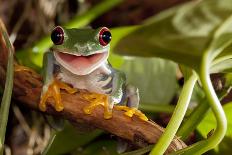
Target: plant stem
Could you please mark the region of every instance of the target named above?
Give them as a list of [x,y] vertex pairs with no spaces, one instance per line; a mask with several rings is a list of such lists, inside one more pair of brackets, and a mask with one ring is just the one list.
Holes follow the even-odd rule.
[[[186,121],[184,122],[183,123],[181,127],[179,129],[177,133],[177,135],[181,137],[182,140],[186,140],[186,139],[193,130],[195,130],[195,129],[200,122],[201,122],[204,117],[204,116],[210,108],[209,107],[208,102],[207,104],[207,100],[203,100],[194,110],[190,115]],[[199,117],[200,116],[202,117]]]
[[165,131],[158,141],[157,143],[150,153],[150,155],[163,155],[167,148],[170,144],[176,133],[183,119],[187,109],[189,103],[191,98],[192,93],[195,83],[197,79],[197,76],[193,73],[187,80],[186,78],[185,84],[180,95],[178,102],[170,121],[169,122],[165,130]]
[[224,111],[216,94],[210,79],[209,70],[209,66],[210,62],[207,54],[203,57],[203,61],[200,72],[200,79],[207,98],[214,114],[217,122],[217,126],[215,131],[213,135],[206,140],[203,140],[192,145],[184,149],[175,152],[171,155],[176,155],[180,154],[187,155],[195,155],[202,154],[213,148],[220,143],[224,136],[225,136],[227,128],[227,122],[226,117]]
[[51,147],[56,136],[58,131],[56,131],[52,129],[50,137],[48,142],[46,146],[42,152],[41,155],[46,155]]
[[[187,136],[194,130],[195,130],[198,125],[203,119],[207,112],[210,108],[208,102],[206,98],[204,98],[189,116],[186,121],[183,122],[180,128],[177,133],[177,135],[181,137],[182,140],[186,140]],[[223,94],[218,95],[219,100],[221,100],[228,94],[228,90],[222,93]],[[200,116],[202,117],[199,117]]]
[[7,124],[11,99],[13,84],[14,71],[13,66],[13,59],[14,61],[13,52],[13,48],[9,40],[9,38],[6,31],[2,26],[0,20],[0,33],[2,34],[5,41],[8,52],[8,60],[7,65],[6,78],[5,87],[1,104],[0,113],[0,154],[3,154],[3,150],[4,146],[5,136]]

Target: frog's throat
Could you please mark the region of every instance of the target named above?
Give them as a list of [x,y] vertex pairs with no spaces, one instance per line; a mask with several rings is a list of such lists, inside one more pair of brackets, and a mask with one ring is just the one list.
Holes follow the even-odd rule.
[[85,75],[89,74],[98,68],[104,63],[107,61],[109,54],[108,50],[104,52],[99,52],[91,55],[85,56],[79,55],[75,55],[63,52],[54,52],[55,59],[56,59],[58,63],[71,72],[76,75]]

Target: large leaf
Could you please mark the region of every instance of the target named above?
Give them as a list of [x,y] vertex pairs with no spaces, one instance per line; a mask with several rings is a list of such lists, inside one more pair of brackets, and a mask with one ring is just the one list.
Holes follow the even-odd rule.
[[220,50],[222,51],[221,47],[225,48],[228,44],[231,36],[231,30],[229,30],[230,21],[229,18],[232,12],[232,0],[206,0],[202,1],[194,1],[175,8],[170,9],[161,13],[146,21],[144,25],[138,27],[133,31],[123,37],[116,45],[114,49],[115,52],[125,55],[148,56],[156,56],[173,60],[196,69],[198,69],[203,54],[206,49],[214,52]]
[[117,55],[113,53],[110,53],[109,58],[108,59],[110,63],[113,67],[118,69],[119,68],[121,67],[124,61],[124,58],[121,56]]
[[150,104],[155,103],[169,103],[170,101],[173,97],[176,91],[177,86],[176,83],[177,83],[176,76],[176,64],[170,61],[165,60],[157,58],[130,58],[126,59],[125,57],[124,63],[121,68],[121,70],[125,72],[127,76],[128,80],[128,83],[132,84],[137,87],[139,88],[141,100],[142,103],[146,103]]
[[[232,108],[232,103],[229,103],[225,105],[224,104],[223,108],[226,114],[227,119],[228,123],[228,126],[226,135],[220,144],[214,150],[215,152],[209,154],[218,155],[229,155],[231,154],[231,150],[232,134],[232,112],[231,114]],[[206,138],[208,133],[213,129],[215,130],[216,125],[216,121],[214,116],[213,115],[212,111],[209,111],[206,116],[203,120],[198,126],[197,129],[200,133],[202,136]]]
[[221,54],[220,52],[220,56],[219,54],[218,59],[221,58],[221,59],[226,57],[231,58],[232,58],[232,56],[229,54],[232,53],[232,43],[231,45],[225,48]]
[[[212,72],[232,72],[232,44],[231,44],[225,48],[219,55],[214,62],[213,66],[212,67]],[[232,37],[230,38],[231,40],[232,38]]]
[[[205,138],[209,132],[213,129],[215,129],[216,125],[216,121],[214,116],[212,112],[213,111],[209,111],[205,118],[202,121],[198,126],[197,129]],[[232,108],[232,103],[229,103],[225,105],[224,104],[223,108],[226,114],[227,119],[228,123],[227,133],[226,134],[227,136],[231,136],[232,134],[232,112],[231,114]]]
[[229,51],[225,49],[230,46],[232,43],[232,13],[230,13],[230,16],[226,18],[224,22],[222,22],[218,29],[215,32],[212,39],[212,42],[209,48],[211,48],[208,50],[211,50],[211,55],[213,55],[213,58],[222,53],[227,56],[232,54],[232,51]]

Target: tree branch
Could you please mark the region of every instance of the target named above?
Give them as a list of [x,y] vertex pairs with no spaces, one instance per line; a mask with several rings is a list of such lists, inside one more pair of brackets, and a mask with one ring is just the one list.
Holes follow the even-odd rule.
[[[83,111],[84,107],[89,104],[88,101],[82,99],[79,93],[73,94],[69,94],[63,91],[62,92],[62,99],[64,106],[64,111],[60,112],[55,111],[53,107],[54,101],[51,97],[50,99],[49,97],[47,105],[48,105],[46,113],[52,115],[61,117],[66,119],[74,123],[84,123],[107,131],[113,134],[128,140],[137,145],[142,147],[146,145],[156,143],[159,138],[164,131],[164,129],[155,123],[151,121],[144,121],[134,116],[130,118],[124,115],[124,112],[119,110],[113,109],[113,118],[106,120],[103,116],[104,110],[102,106],[96,108],[91,115],[86,115]],[[39,111],[38,104],[40,99],[40,95],[42,86],[42,79],[40,75],[36,73],[25,70],[15,72],[14,81],[13,98],[28,107],[37,111]],[[7,58],[7,54],[8,54],[1,36],[0,37],[0,80],[1,86],[4,86],[6,69]],[[177,137],[175,137],[165,153],[169,153],[186,147],[185,143]],[[14,64],[17,64],[16,60]]]

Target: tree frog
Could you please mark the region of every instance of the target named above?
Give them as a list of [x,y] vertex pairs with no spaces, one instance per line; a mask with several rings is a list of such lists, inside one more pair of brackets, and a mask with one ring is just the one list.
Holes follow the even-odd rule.
[[[91,95],[83,95],[85,99],[89,100],[90,104],[83,109],[86,114],[91,114],[93,109],[101,103],[104,107],[104,118],[108,119],[112,117],[112,109],[114,104],[121,103],[127,99],[126,106],[119,106],[118,109],[126,111],[128,116],[138,113],[139,95],[138,90],[136,87],[126,84],[126,78],[124,73],[111,67],[107,60],[109,55],[111,36],[109,29],[105,27],[94,29],[87,28],[81,29],[74,28],[68,29],[58,26],[54,28],[51,34],[51,39],[54,45],[50,50],[44,54],[43,65],[43,78],[44,84],[42,90],[39,106],[42,111],[46,111],[46,101],[49,97],[53,97],[55,101],[55,106],[56,111],[62,111],[64,107],[61,100],[60,89],[64,89],[69,93],[75,93],[77,89],[83,89],[91,92]],[[101,100],[105,100],[103,105]],[[142,113],[138,116],[143,117]]]

